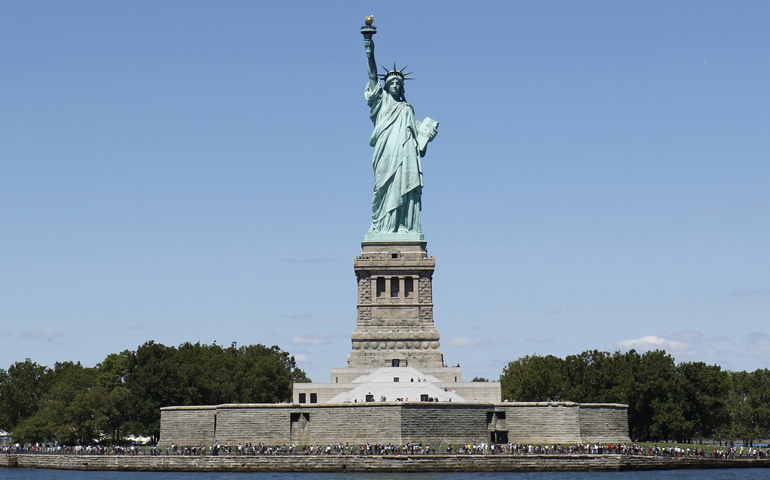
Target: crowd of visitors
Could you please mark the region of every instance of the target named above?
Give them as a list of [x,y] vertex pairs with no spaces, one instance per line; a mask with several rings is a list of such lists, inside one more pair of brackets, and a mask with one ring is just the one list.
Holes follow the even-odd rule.
[[15,445],[0,447],[0,452],[8,454],[106,455],[180,455],[184,456],[221,455],[425,455],[440,453],[459,455],[572,455],[580,454],[601,455],[606,454],[681,457],[699,457],[719,459],[770,458],[770,448],[755,448],[742,446],[725,448],[715,447],[713,452],[702,449],[676,446],[644,446],[636,444],[604,444],[596,443],[561,445],[490,444],[486,443],[442,446],[415,444],[396,445],[390,444],[369,444],[353,445],[337,443],[326,445],[299,446],[295,444],[270,446],[261,443],[257,445],[240,443],[236,446],[215,444],[208,446],[168,446],[164,448],[138,445],[122,446],[81,445],[73,446],[51,445]]
[[15,445],[0,447],[0,452],[8,454],[48,454],[71,455],[129,455],[160,454],[160,448],[151,446],[134,445],[126,446],[114,445],[110,446],[96,445],[77,445],[73,446],[63,445],[25,445],[15,444]]

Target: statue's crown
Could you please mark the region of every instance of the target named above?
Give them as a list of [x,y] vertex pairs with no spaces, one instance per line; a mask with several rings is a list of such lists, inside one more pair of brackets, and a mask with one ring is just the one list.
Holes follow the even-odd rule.
[[408,77],[412,72],[404,73],[406,66],[401,69],[397,69],[395,62],[391,71],[386,67],[381,67],[387,72],[379,76],[386,82],[390,77],[395,76],[399,77],[403,80],[409,80],[413,78]]

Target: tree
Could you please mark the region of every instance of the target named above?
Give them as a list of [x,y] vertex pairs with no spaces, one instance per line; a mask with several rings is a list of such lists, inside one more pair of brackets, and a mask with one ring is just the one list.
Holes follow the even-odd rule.
[[50,441],[53,437],[53,433],[50,427],[50,424],[47,419],[40,415],[33,415],[20,421],[11,431],[14,441],[24,444],[29,444],[40,443]]
[[[125,386],[130,392],[128,402],[131,413],[126,425],[134,433],[150,436],[156,441],[160,431],[160,407],[175,405],[208,405],[228,403],[268,403],[291,401],[293,381],[307,381],[305,373],[297,367],[294,357],[275,346],[254,345],[238,347],[234,342],[228,349],[217,345],[184,343],[177,348],[165,346],[148,341],[133,354],[126,354],[127,361],[112,359],[114,363],[129,365],[125,377]],[[106,377],[116,378],[114,373]]]
[[680,440],[684,438],[686,429],[685,420],[681,406],[682,399],[681,395],[682,385],[681,379],[677,373],[674,359],[663,350],[647,351],[639,357],[636,372],[634,390],[629,398],[629,426],[632,439],[648,439],[654,441],[676,439]]
[[526,356],[508,364],[504,369],[500,379],[503,398],[518,401],[546,401],[555,399],[560,397],[565,389],[566,381],[563,371],[563,359],[550,355],[544,357],[534,355]]
[[294,357],[276,346],[252,345],[238,347],[235,343],[226,348],[216,345],[184,343],[178,347],[168,347],[149,340],[137,349],[109,355],[94,368],[83,367],[80,363],[66,362],[56,363],[53,370],[28,360],[13,365],[6,371],[0,369],[0,428],[11,431],[16,441],[27,442],[91,443],[109,436],[113,442],[120,442],[125,434],[147,435],[157,442],[160,429],[160,407],[176,405],[207,405],[229,403],[267,403],[291,401],[293,383],[310,381],[297,365]]
[[685,434],[688,439],[709,437],[724,428],[729,422],[727,402],[730,391],[730,379],[729,374],[716,365],[707,365],[702,362],[684,362],[677,367],[677,371],[684,381],[683,386],[683,414],[689,427]]
[[629,362],[627,357],[619,352],[612,355],[607,352],[594,350],[584,352],[578,355],[567,356],[564,361],[564,373],[566,380],[565,390],[562,396],[565,399],[577,402],[596,403],[627,403],[634,377],[633,361]]
[[124,432],[131,429],[131,418],[129,408],[130,391],[126,384],[126,380],[134,358],[132,351],[126,350],[118,354],[109,354],[104,361],[97,365],[97,385],[106,391],[103,407],[103,432],[109,434],[114,442],[120,442]]
[[80,363],[64,362],[55,364],[54,368],[47,374],[48,389],[39,401],[37,410],[11,431],[15,439],[25,442],[41,442],[52,441],[62,444],[87,444],[99,439],[103,424],[102,408],[106,391],[96,386],[96,373],[94,369],[83,367]]
[[10,366],[7,371],[0,369],[0,430],[12,431],[22,420],[29,417],[37,411],[39,401],[48,389],[47,375],[50,371],[47,367],[37,364],[28,358],[23,362],[17,362]]
[[149,340],[130,355],[130,363],[125,382],[130,393],[128,403],[130,429],[132,433],[151,437],[153,443],[157,442],[160,429],[160,407],[170,405],[185,405],[185,403],[175,403],[183,396],[179,393],[184,388],[177,373],[177,367],[171,361],[174,355],[175,349]]
[[728,431],[728,436],[731,442],[739,438],[743,439],[745,443],[752,445],[756,441],[767,437],[770,432],[770,369],[759,369],[753,372],[734,372],[730,374],[732,386],[731,394],[728,402],[731,427]]

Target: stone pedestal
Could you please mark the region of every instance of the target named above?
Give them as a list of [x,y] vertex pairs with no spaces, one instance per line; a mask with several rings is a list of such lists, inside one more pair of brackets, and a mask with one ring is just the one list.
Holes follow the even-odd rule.
[[443,356],[439,348],[439,334],[433,322],[432,277],[435,267],[435,258],[428,256],[425,241],[408,241],[390,242],[364,241],[361,256],[355,259],[354,266],[358,282],[358,313],[357,324],[352,334],[352,351],[348,357],[348,368],[374,368],[400,366],[420,368],[443,368]]
[[427,254],[425,241],[413,234],[391,234],[384,239],[368,235],[362,245],[362,254],[353,261],[358,282],[357,323],[352,335],[352,348],[346,368],[332,368],[331,383],[295,383],[293,387],[293,401],[297,404],[356,404],[362,406],[374,403],[415,401],[451,405],[477,405],[482,402],[497,403],[501,398],[500,382],[463,382],[460,367],[445,367],[439,344],[440,335],[434,324],[433,313],[432,280],[436,260]]

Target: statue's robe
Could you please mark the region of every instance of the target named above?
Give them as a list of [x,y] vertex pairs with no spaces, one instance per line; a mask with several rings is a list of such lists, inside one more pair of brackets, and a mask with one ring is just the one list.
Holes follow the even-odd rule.
[[416,119],[411,105],[404,101],[398,101],[385,91],[378,80],[372,80],[366,85],[365,96],[371,110],[370,116],[374,124],[374,130],[370,139],[370,144],[375,150],[372,158],[375,180],[372,208],[373,211],[371,233],[421,233],[420,215],[423,181],[422,177],[421,158],[417,142],[417,134],[419,123]]

